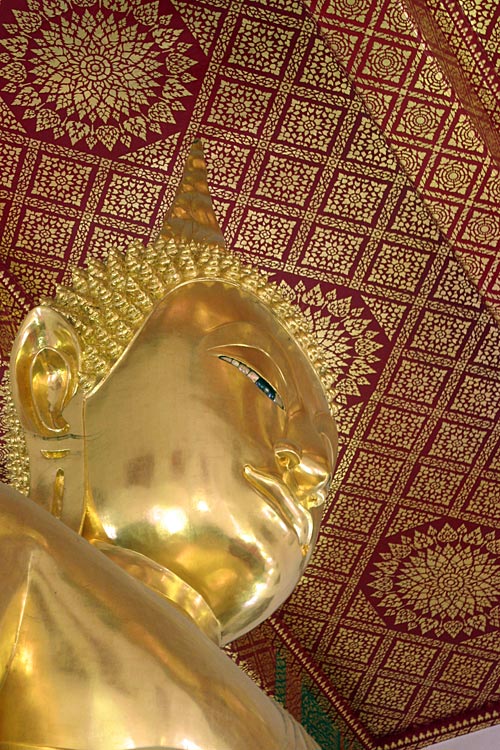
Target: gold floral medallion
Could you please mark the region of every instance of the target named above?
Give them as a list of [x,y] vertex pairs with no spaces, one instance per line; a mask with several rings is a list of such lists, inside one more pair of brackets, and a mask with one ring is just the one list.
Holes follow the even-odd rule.
[[456,529],[448,522],[437,521],[424,527],[414,528],[387,542],[379,551],[372,565],[371,580],[368,586],[368,596],[385,622],[396,629],[401,629],[448,641],[457,642],[497,629],[500,624],[500,542],[496,532],[462,523]]
[[0,27],[2,49],[0,76],[0,91],[28,130],[33,128],[38,139],[48,132],[51,140],[69,139],[69,143],[90,148],[100,147],[104,153],[137,147],[179,130],[179,117],[189,99],[196,96],[198,83],[192,68],[205,59],[203,53],[178,15],[166,15],[159,10],[159,4],[121,3],[116,0],[104,0],[100,4],[89,0],[55,0],[45,3],[29,0],[25,10],[4,11],[3,18],[11,17],[13,21]]

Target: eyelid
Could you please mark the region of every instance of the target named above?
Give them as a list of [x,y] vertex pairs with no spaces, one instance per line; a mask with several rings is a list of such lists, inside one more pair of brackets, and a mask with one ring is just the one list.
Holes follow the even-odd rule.
[[261,348],[261,345],[227,341],[221,344],[207,348],[209,353],[216,356],[225,355],[240,361],[250,367],[249,362],[253,365],[252,369],[256,369],[259,374],[274,386],[277,386],[276,390],[281,393],[288,393],[290,387],[278,362],[275,357],[271,356],[268,350]]
[[281,396],[275,388],[253,368],[237,359],[226,355],[218,355],[218,358],[237,368],[240,372],[251,380],[267,397],[281,409],[284,410],[284,404]]

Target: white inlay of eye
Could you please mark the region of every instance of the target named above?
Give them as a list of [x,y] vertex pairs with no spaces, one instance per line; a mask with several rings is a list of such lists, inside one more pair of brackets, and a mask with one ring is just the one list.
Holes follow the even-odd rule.
[[272,401],[280,408],[284,410],[284,404],[281,395],[274,389],[272,385],[257,372],[243,363],[236,359],[225,355],[222,355],[218,358],[236,367],[241,373],[247,377]]

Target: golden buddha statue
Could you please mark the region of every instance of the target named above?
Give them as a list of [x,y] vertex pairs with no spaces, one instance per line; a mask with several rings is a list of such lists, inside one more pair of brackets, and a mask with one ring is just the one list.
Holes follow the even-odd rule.
[[75,271],[72,289],[59,288],[56,297],[28,313],[13,347],[10,378],[17,418],[11,443],[13,484],[30,496],[6,487],[0,493],[0,547],[3,559],[0,592],[0,749],[124,750],[128,748],[171,748],[187,750],[244,750],[318,747],[298,724],[260,691],[219,648],[261,622],[289,596],[307,564],[315,543],[336,456],[337,439],[329,391],[331,383],[319,351],[299,314],[262,275],[241,265],[226,249],[212,209],[201,144],[193,144],[179,190],[157,240],[146,248],[134,244],[124,256],[112,251],[106,264],[91,263],[86,271]]

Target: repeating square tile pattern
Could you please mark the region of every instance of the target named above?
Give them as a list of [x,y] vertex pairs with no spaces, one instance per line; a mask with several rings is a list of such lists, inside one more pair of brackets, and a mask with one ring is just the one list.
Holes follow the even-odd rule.
[[430,142],[438,141],[440,131],[443,126],[443,121],[446,117],[446,110],[441,107],[429,107],[427,102],[409,99],[408,98],[403,106],[398,125],[394,128],[396,133],[405,134],[411,132],[415,138]]
[[396,682],[393,678],[377,677],[370,686],[368,703],[372,704],[389,705],[397,706],[399,710],[404,710],[409,702],[416,688],[414,684],[404,682],[399,678]]
[[385,446],[390,445],[396,447],[401,450],[408,451],[411,449],[416,437],[418,437],[425,421],[425,416],[416,412],[409,410],[396,409],[391,407],[380,405],[374,420],[371,424],[367,435],[371,441],[378,443]]
[[413,190],[403,190],[389,221],[388,227],[391,231],[419,238],[419,240],[426,239],[434,243],[439,240],[439,230],[432,216]]
[[110,178],[104,197],[102,208],[103,213],[115,216],[119,219],[124,219],[149,224],[151,217],[156,213],[164,186],[160,183],[149,182],[145,183],[139,178],[117,173],[113,173]]
[[449,374],[449,369],[424,363],[420,361],[404,359],[399,365],[389,389],[389,394],[407,401],[413,401],[428,405],[434,404],[439,393],[444,385]]
[[498,214],[491,211],[474,209],[471,214],[467,223],[465,226],[461,235],[461,239],[474,245],[478,244],[496,249],[497,247],[498,237],[500,233],[500,218]]
[[414,643],[409,639],[404,640],[397,637],[384,662],[384,667],[398,672],[398,674],[406,674],[424,676],[432,665],[434,659],[438,650],[429,646]]
[[379,644],[381,640],[381,636],[369,632],[361,631],[357,629],[345,627],[340,627],[335,636],[336,650],[343,663],[345,660],[349,662],[360,662],[366,664],[370,662],[373,652]]
[[466,374],[462,380],[454,397],[451,407],[452,412],[461,412],[495,421],[498,417],[500,409],[500,390],[498,387],[498,381],[470,374]]
[[339,171],[331,183],[327,192],[323,211],[325,215],[335,216],[361,223],[370,224],[374,221],[389,191],[389,183],[367,178],[361,175]]
[[368,281],[387,287],[408,291],[414,291],[424,275],[429,262],[429,256],[423,252],[408,253],[406,248],[385,240],[381,245],[368,275]]
[[27,208],[21,221],[16,242],[17,252],[24,252],[36,258],[49,256],[62,259],[66,253],[69,241],[73,233],[77,221],[56,215],[52,212],[48,213],[35,209]]
[[487,367],[494,367],[498,360],[498,355],[500,351],[500,329],[493,320],[488,326],[479,344],[476,352],[473,357],[473,361]]
[[256,135],[262,130],[265,115],[270,106],[273,94],[272,90],[259,87],[259,88],[236,81],[221,78],[218,85],[213,102],[208,115],[208,122],[217,126],[221,124],[233,130]]
[[365,63],[359,72],[360,75],[379,80],[381,76],[388,79],[395,85],[399,84],[404,75],[408,75],[408,71],[411,62],[415,56],[414,51],[410,48],[402,47],[393,43],[373,39],[369,42],[365,59]]
[[253,252],[258,256],[277,261],[283,258],[287,253],[298,224],[298,219],[270,213],[255,209],[248,209],[245,214],[244,220],[239,230],[236,246],[240,243],[252,247]]
[[279,142],[289,143],[302,148],[328,153],[345,111],[341,108],[297,97],[291,97],[277,132],[276,139]]
[[313,229],[312,234],[306,244],[301,262],[302,265],[344,275],[348,275],[367,241],[364,236],[317,224]]
[[40,159],[31,191],[33,195],[40,196],[53,195],[58,201],[78,207],[82,205],[93,169],[89,166],[55,156],[50,154],[42,153]]
[[450,471],[448,467],[436,467],[423,465],[418,468],[418,472],[412,481],[407,491],[406,496],[420,500],[424,503],[436,504],[447,506],[453,501],[464,478],[463,474]]
[[361,449],[351,469],[349,477],[349,484],[357,484],[364,487],[387,493],[391,491],[400,471],[403,462],[377,453]]
[[494,665],[494,661],[490,659],[482,659],[469,656],[454,654],[444,668],[440,676],[440,680],[444,682],[448,682],[454,685],[458,683],[475,690],[479,690],[483,684]]
[[330,47],[323,38],[317,36],[311,40],[310,44],[303,62],[300,67],[297,82],[300,85],[316,89],[319,92],[330,89],[332,82],[335,81],[335,96],[342,97],[353,98],[353,91],[339,67],[337,60],[332,54]]
[[481,516],[482,517],[486,516],[498,523],[500,520],[500,504],[497,499],[499,483],[499,477],[493,477],[489,478],[481,478],[470,495],[465,509],[470,512]]
[[320,169],[314,164],[271,154],[265,162],[256,187],[256,195],[295,205],[305,204],[313,188],[314,182]]
[[273,23],[273,16],[270,12],[265,21],[243,17],[238,24],[236,35],[231,51],[228,62],[251,70],[258,69],[264,69],[268,74],[279,75],[286,63],[287,53],[297,32]]
[[368,534],[383,507],[383,503],[363,497],[359,497],[343,492],[338,496],[329,516],[329,523],[344,529],[348,529]]
[[435,690],[430,694],[422,709],[423,716],[437,716],[443,718],[451,714],[458,714],[465,711],[470,707],[471,699],[464,695],[455,691],[447,691]]
[[459,157],[453,158],[446,156],[440,156],[433,168],[431,177],[428,184],[428,188],[442,190],[452,194],[465,195],[471,181],[479,171],[479,164],[473,162],[469,162]]
[[211,184],[217,183],[226,189],[237,190],[247,175],[247,168],[251,153],[251,149],[237,142],[230,143],[214,139],[206,139],[204,142],[204,151],[206,156],[209,180]]
[[472,427],[466,423],[455,423],[444,421],[439,426],[438,430],[432,440],[428,454],[434,457],[451,460],[458,462],[472,463],[476,457],[482,446],[487,435],[487,431]]
[[472,320],[463,319],[453,316],[426,310],[423,314],[417,325],[411,348],[419,349],[453,358],[457,356],[465,342],[473,324]]

